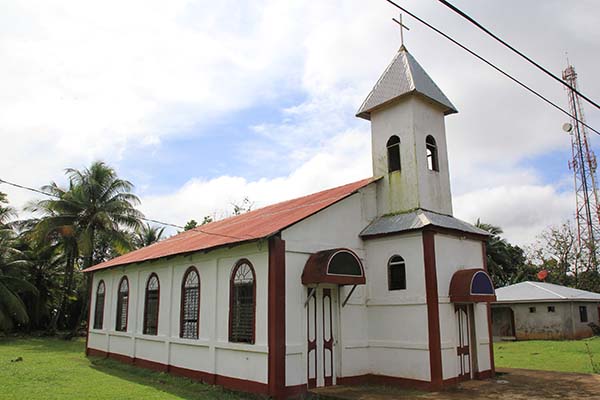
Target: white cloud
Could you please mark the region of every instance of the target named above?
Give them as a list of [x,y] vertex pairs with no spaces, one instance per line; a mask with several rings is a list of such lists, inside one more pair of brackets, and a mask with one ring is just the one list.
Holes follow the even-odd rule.
[[370,140],[368,136],[361,132],[351,130],[337,135],[326,142],[323,147],[289,175],[271,179],[261,179],[254,181],[249,181],[241,177],[229,176],[222,176],[206,180],[194,178],[185,183],[179,190],[172,194],[148,196],[142,198],[142,211],[156,218],[182,225],[190,219],[201,220],[206,215],[221,217],[231,212],[231,203],[240,203],[245,196],[251,200],[256,208],[369,177],[371,173]]

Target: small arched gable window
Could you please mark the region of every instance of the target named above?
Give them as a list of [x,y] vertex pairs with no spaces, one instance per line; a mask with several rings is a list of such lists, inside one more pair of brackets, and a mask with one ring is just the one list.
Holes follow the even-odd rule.
[[388,288],[390,291],[395,290],[401,290],[406,289],[406,269],[404,260],[401,256],[395,255],[390,258],[388,265]]
[[160,286],[158,276],[154,273],[152,273],[149,278],[146,285],[145,298],[143,333],[150,335],[157,335],[158,329],[159,303]]
[[255,337],[255,300],[256,292],[255,273],[251,263],[247,260],[240,260],[233,269],[231,277],[230,298],[229,340],[232,342],[254,343]]
[[116,320],[116,331],[127,331],[128,315],[129,288],[127,276],[123,276],[119,284],[118,289],[117,299]]
[[181,306],[181,311],[180,338],[195,339],[199,338],[200,287],[200,278],[198,272],[195,267],[190,267],[184,275],[182,283]]
[[398,136],[394,135],[389,138],[386,145],[387,149],[388,163],[388,172],[398,171],[401,169],[400,156],[400,140]]
[[426,149],[427,161],[428,169],[434,171],[439,171],[439,166],[438,151],[435,139],[429,134],[426,139]]
[[103,280],[100,280],[97,287],[96,296],[95,308],[94,317],[94,324],[93,329],[102,329],[103,327],[104,310],[105,296],[105,284]]

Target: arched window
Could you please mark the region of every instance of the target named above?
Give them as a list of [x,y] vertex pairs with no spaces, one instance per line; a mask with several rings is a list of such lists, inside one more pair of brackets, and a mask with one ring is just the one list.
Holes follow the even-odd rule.
[[428,169],[434,171],[439,171],[438,151],[435,139],[429,134],[426,139],[426,149],[427,161]]
[[395,255],[390,258],[388,265],[388,290],[399,290],[406,289],[406,272],[405,261],[401,256]]
[[157,335],[158,329],[159,302],[160,286],[158,276],[154,273],[152,273],[147,282],[145,296],[144,322],[143,327],[143,333],[150,335]]
[[398,171],[401,169],[400,156],[400,140],[398,136],[394,135],[388,139],[386,147],[387,147],[388,165],[388,172]]
[[105,296],[105,285],[102,279],[98,284],[96,293],[96,297],[94,319],[94,324],[93,329],[102,329],[103,327],[104,308]]
[[248,260],[240,260],[233,269],[231,277],[230,290],[230,311],[229,334],[229,340],[232,342],[254,343],[255,329],[255,303],[256,289],[254,269]]
[[118,289],[117,299],[116,320],[116,331],[127,331],[128,315],[129,288],[127,276],[123,276],[119,284]]
[[182,284],[181,307],[180,338],[195,339],[199,337],[200,285],[200,280],[198,272],[195,267],[189,267],[183,278]]

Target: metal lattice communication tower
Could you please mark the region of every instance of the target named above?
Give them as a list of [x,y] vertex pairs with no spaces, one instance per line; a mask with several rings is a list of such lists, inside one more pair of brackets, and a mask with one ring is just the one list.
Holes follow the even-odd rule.
[[[598,199],[596,171],[597,165],[596,157],[589,143],[589,139],[584,124],[584,115],[579,96],[572,90],[567,88],[570,109],[571,114],[577,119],[573,119],[566,129],[571,134],[572,159],[569,163],[569,167],[573,171],[576,199],[576,222],[578,251],[581,256],[580,261],[586,264],[588,268],[598,269],[599,254],[596,243],[600,238],[600,211]],[[573,66],[569,65],[563,72],[562,77],[573,88],[578,90],[577,75]]]

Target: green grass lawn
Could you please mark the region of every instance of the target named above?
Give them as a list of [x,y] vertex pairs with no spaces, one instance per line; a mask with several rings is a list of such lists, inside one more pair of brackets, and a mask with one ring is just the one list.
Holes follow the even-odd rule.
[[[235,400],[253,398],[249,395],[241,395],[221,388],[217,386],[207,385],[187,379],[125,365],[112,360],[85,357],[84,352],[85,342],[81,340],[73,341],[43,338],[13,339],[0,338],[0,399],[30,400],[105,399],[185,399],[194,400],[217,399],[228,399]],[[17,357],[22,357],[23,361],[13,362]]]
[[590,339],[567,341],[543,341],[539,340],[533,341],[502,342],[494,344],[495,363],[496,367],[518,368],[583,373],[600,373],[600,338],[590,338]]

